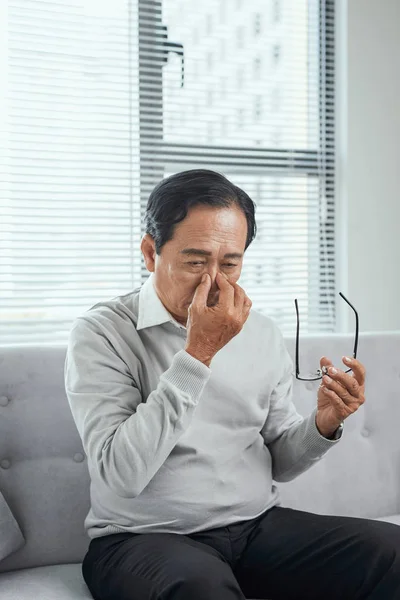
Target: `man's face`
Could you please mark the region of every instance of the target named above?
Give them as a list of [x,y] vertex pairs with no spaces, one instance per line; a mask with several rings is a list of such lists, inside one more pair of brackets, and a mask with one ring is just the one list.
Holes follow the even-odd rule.
[[164,305],[177,321],[186,324],[189,306],[204,273],[210,273],[212,284],[208,301],[209,306],[217,303],[219,294],[215,279],[218,272],[226,273],[231,283],[236,283],[240,276],[248,229],[246,216],[235,204],[228,208],[216,208],[200,205],[191,209],[186,218],[175,227],[173,238],[162,247],[160,255],[156,255],[154,240],[147,234],[142,241],[142,250],[148,270],[155,273],[155,287],[158,295]]

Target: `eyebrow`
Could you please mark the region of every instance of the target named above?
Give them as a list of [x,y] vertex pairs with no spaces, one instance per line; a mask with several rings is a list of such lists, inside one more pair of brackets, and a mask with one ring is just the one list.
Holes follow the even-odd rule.
[[[181,253],[185,255],[193,255],[209,257],[213,254],[209,251],[193,248],[187,248],[181,251]],[[244,256],[243,255],[242,253],[232,252],[234,253],[226,253],[224,256],[225,259],[240,259]]]

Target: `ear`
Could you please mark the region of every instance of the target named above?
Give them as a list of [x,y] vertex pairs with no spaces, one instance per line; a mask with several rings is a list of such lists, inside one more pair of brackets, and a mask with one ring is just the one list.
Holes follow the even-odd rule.
[[155,244],[154,240],[151,235],[146,233],[143,237],[141,243],[141,250],[143,255],[146,268],[150,272],[154,272],[155,270],[156,251]]

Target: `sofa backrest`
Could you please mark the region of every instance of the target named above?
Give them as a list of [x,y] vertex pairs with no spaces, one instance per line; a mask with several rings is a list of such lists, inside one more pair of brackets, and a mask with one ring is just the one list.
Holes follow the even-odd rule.
[[[65,347],[48,347],[13,346],[0,348],[0,488],[26,538],[26,545],[0,563],[0,571],[50,564],[81,561],[89,543],[83,525],[89,506],[89,476],[81,442],[71,416],[63,385]],[[368,368],[367,389],[367,404],[346,422],[343,440],[309,471],[292,482],[280,485],[282,504],[306,510],[371,517],[400,512],[400,445],[398,434],[400,419],[400,332],[380,334],[365,334],[360,337],[359,356]],[[305,336],[301,343],[301,365],[304,372],[317,369],[321,355],[329,356],[338,365],[342,355],[352,352],[352,339],[349,335]],[[299,412],[306,416],[315,407],[318,383],[294,382],[294,399]],[[290,338],[286,343],[293,357],[294,341]]]

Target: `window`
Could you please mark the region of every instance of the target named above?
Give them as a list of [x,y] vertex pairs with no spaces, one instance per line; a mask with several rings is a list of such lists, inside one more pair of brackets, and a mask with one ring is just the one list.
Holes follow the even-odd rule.
[[255,122],[256,122],[260,121],[262,114],[262,97],[259,95],[255,97],[254,106],[254,118]]
[[280,256],[275,256],[273,260],[273,283],[276,287],[282,284],[282,270],[283,264],[282,257]]
[[212,34],[213,30],[213,22],[212,15],[208,14],[206,18],[206,35],[209,36]]
[[258,263],[255,267],[255,278],[254,276],[255,282],[259,285],[263,285],[263,284],[265,280],[265,268],[263,264],[262,263]]
[[244,46],[244,27],[242,26],[240,26],[236,28],[236,39],[237,49],[241,50]]
[[221,39],[220,42],[220,53],[219,51],[220,60],[223,61],[226,59],[226,41],[225,39]]
[[240,129],[242,129],[244,124],[244,109],[240,108],[237,111],[237,127]]
[[253,200],[259,205],[260,204],[262,200],[263,194],[262,189],[263,191],[263,181],[260,179],[256,179],[255,182],[255,187]]
[[271,181],[271,192],[275,198],[280,198],[281,196],[282,191],[281,180],[278,178],[273,178]]
[[276,243],[282,242],[281,241],[283,234],[284,236],[283,225],[283,216],[279,213],[278,213],[274,215],[273,220],[273,237]]
[[207,139],[208,143],[212,143],[213,138],[214,134],[214,129],[213,122],[212,124],[211,122],[207,124]]
[[222,116],[221,119],[220,123],[221,129],[221,137],[223,140],[226,136],[228,132],[227,120],[226,116]]
[[281,53],[281,45],[279,44],[275,44],[273,47],[273,61],[275,66],[277,65],[280,59]]
[[220,23],[223,24],[224,24],[226,20],[226,16],[227,0],[220,0],[219,6],[220,8]]
[[221,77],[219,81],[220,95],[220,96],[223,100],[226,96],[227,85],[227,81],[228,81],[226,77]]
[[276,148],[280,148],[282,145],[282,129],[275,127],[272,129],[271,136],[271,146]]
[[[192,167],[217,168],[257,200],[257,217],[262,235],[251,245],[246,255],[241,281],[257,309],[276,318],[284,332],[293,333],[295,325],[294,297],[301,297],[304,309],[303,331],[335,331],[335,212],[334,133],[335,63],[333,53],[335,29],[335,1],[286,0],[259,4],[260,10],[245,20],[246,2],[236,0],[237,13],[227,1],[223,27],[219,27],[220,0],[191,4],[182,19],[181,0],[86,0],[82,3],[68,0],[5,0],[7,20],[2,23],[0,51],[0,130],[0,200],[0,344],[65,342],[73,320],[96,302],[129,292],[148,276],[140,256],[143,212],[151,189],[165,175]],[[280,57],[286,61],[277,78],[273,64],[265,60],[254,92],[255,54],[252,37],[275,39],[279,20]],[[262,119],[255,124],[253,113],[256,95],[262,99]],[[222,38],[230,41],[222,66],[218,58]],[[204,39],[205,25],[212,27],[209,41]],[[181,43],[184,51],[184,86],[182,80]]]
[[279,111],[281,107],[282,99],[281,89],[276,87],[275,86],[272,90],[271,95],[271,111],[273,114]]
[[238,91],[242,91],[243,90],[244,82],[244,68],[240,66],[239,66],[236,73],[237,87]]
[[254,75],[254,79],[258,80],[260,78],[261,68],[261,59],[258,55],[256,58],[255,56],[253,67]]
[[272,18],[274,23],[279,23],[281,19],[281,0],[273,0],[272,5],[272,13],[273,17]]

